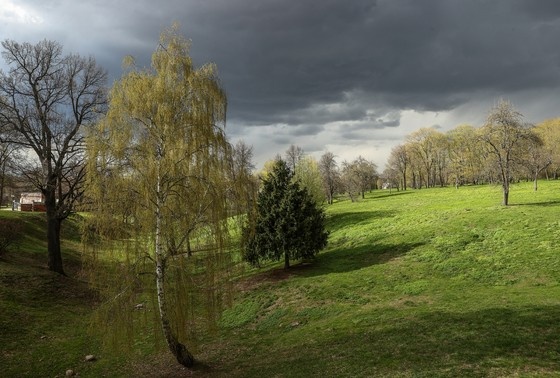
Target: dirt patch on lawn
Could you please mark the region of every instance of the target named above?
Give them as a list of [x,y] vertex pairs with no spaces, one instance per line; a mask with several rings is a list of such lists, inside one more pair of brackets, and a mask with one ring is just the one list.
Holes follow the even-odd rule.
[[242,292],[253,290],[265,284],[272,284],[282,282],[291,278],[303,275],[310,269],[313,267],[313,263],[303,262],[290,266],[290,269],[278,268],[274,268],[264,272],[255,274],[249,277],[240,279],[237,283],[237,289]]

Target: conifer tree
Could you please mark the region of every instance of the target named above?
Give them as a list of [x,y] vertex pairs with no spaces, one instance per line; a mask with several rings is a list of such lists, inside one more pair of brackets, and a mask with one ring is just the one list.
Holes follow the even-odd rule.
[[256,266],[262,259],[269,260],[277,260],[284,259],[284,269],[290,268],[290,260],[297,259],[312,258],[327,245],[328,233],[325,229],[325,217],[324,210],[319,207],[305,188],[301,188],[299,182],[293,179],[293,173],[282,159],[277,159],[263,183],[262,189],[259,193],[255,218],[253,227],[245,231],[250,233],[245,250],[245,260]]

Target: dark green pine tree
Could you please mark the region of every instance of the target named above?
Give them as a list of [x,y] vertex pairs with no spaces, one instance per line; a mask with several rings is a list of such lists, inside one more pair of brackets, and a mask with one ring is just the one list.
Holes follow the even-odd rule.
[[244,256],[246,261],[257,266],[261,260],[279,260],[284,257],[284,268],[289,268],[291,259],[301,259],[313,257],[327,245],[328,233],[325,229],[325,214],[322,208],[318,206],[305,188],[301,188],[298,182],[293,179],[293,174],[283,159],[278,159],[264,182],[257,201],[257,207],[252,226],[246,230],[247,242]]

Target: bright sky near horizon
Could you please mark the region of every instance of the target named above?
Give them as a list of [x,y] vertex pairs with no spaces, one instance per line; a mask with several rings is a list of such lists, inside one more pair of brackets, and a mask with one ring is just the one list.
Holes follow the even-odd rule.
[[560,2],[553,0],[376,0],[297,0],[162,0],[157,2],[148,0],[0,0],[0,38],[33,43],[45,38],[61,42],[66,52],[94,56],[114,80],[120,77],[122,58],[132,54],[140,64],[148,65],[162,30],[178,22],[184,35],[192,40],[191,55],[196,63],[215,62],[228,95],[228,132],[233,142],[240,139],[253,146],[257,167],[294,144],[317,158],[327,150],[338,156],[338,161],[351,160],[360,155],[375,162],[382,170],[392,147],[403,142],[407,135],[421,127],[436,127],[444,131],[465,123],[477,126],[482,124],[489,110],[499,98],[509,99],[530,123],[560,116]]

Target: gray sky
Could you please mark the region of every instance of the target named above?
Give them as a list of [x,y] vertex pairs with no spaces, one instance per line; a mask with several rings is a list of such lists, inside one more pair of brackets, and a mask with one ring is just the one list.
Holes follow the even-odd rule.
[[93,56],[108,70],[112,81],[120,77],[122,57],[133,54],[139,64],[148,65],[161,31],[177,20],[183,34],[192,40],[191,55],[196,63],[215,62],[229,100],[227,132],[233,142],[240,139],[253,146],[257,167],[294,144],[317,158],[327,150],[337,154],[339,162],[363,156],[374,161],[382,170],[392,147],[417,128],[435,126],[445,131],[464,123],[480,126],[498,98],[509,99],[528,121],[537,123],[545,119],[560,116],[560,1],[544,0],[263,0],[0,0],[0,38],[34,43],[45,38],[62,42],[66,51]]

